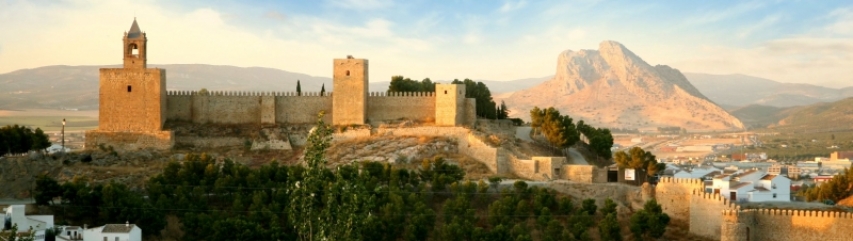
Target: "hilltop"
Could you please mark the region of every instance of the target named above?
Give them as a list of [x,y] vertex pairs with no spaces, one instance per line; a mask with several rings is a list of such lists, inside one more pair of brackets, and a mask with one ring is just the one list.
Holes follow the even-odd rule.
[[535,106],[545,107],[552,106],[571,116],[599,126],[626,128],[638,128],[676,126],[691,129],[740,129],[744,127],[740,120],[730,114],[703,95],[698,89],[694,87],[679,70],[663,65],[651,66],[620,43],[612,41],[603,41],[597,50],[564,51],[558,57],[556,74],[554,78],[532,88],[516,92],[506,99],[513,117],[529,118],[527,112]]

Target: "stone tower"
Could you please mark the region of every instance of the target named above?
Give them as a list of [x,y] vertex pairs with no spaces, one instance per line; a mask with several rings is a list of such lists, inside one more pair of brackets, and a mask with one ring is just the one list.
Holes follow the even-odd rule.
[[135,149],[149,147],[162,149],[171,147],[173,133],[166,131],[162,131],[166,118],[166,71],[161,69],[147,69],[147,37],[140,29],[135,18],[129,31],[124,34],[123,43],[123,68],[100,68],[99,109],[99,125],[97,130],[87,132],[86,141],[87,148],[94,148],[98,144],[108,144],[120,149]]
[[443,126],[455,126],[462,125],[466,117],[465,108],[465,84],[436,84],[435,87],[436,104],[435,109],[435,117],[436,125]]
[[363,125],[366,121],[367,105],[368,83],[368,60],[364,59],[356,59],[349,55],[346,59],[334,59],[333,74],[333,79],[334,91],[332,95],[333,107],[332,112],[333,125]]

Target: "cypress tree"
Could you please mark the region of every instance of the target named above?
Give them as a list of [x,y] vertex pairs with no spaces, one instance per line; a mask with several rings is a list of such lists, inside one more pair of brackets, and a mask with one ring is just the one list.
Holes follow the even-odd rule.
[[301,96],[301,85],[299,80],[297,80],[297,84],[296,91],[298,96]]
[[325,92],[324,82],[323,85],[321,87],[320,96],[324,96]]

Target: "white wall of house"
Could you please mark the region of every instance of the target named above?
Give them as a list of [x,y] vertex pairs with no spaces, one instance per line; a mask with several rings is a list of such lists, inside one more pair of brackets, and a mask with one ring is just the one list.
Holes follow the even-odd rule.
[[142,241],[141,229],[136,226],[133,227],[130,232],[126,233],[104,233],[103,230],[104,226],[85,229],[84,232],[84,241]]

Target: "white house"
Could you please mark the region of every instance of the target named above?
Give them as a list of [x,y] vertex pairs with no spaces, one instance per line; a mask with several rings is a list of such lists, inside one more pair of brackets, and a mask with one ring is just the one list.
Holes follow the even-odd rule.
[[756,182],[754,189],[748,193],[749,202],[778,201],[785,202],[789,202],[791,198],[791,180],[781,175],[766,175]]
[[137,226],[133,224],[126,223],[124,224],[107,224],[101,227],[89,228],[84,230],[83,239],[85,241],[142,241],[141,229]]
[[58,227],[57,239],[60,240],[83,240],[83,228],[82,228],[78,226],[60,226],[62,227]]
[[53,215],[25,215],[25,205],[12,205],[4,209],[3,221],[5,222],[6,219],[10,220],[12,226],[17,225],[18,231],[34,231],[34,236],[36,241],[45,240],[45,230],[54,226],[53,219]]

